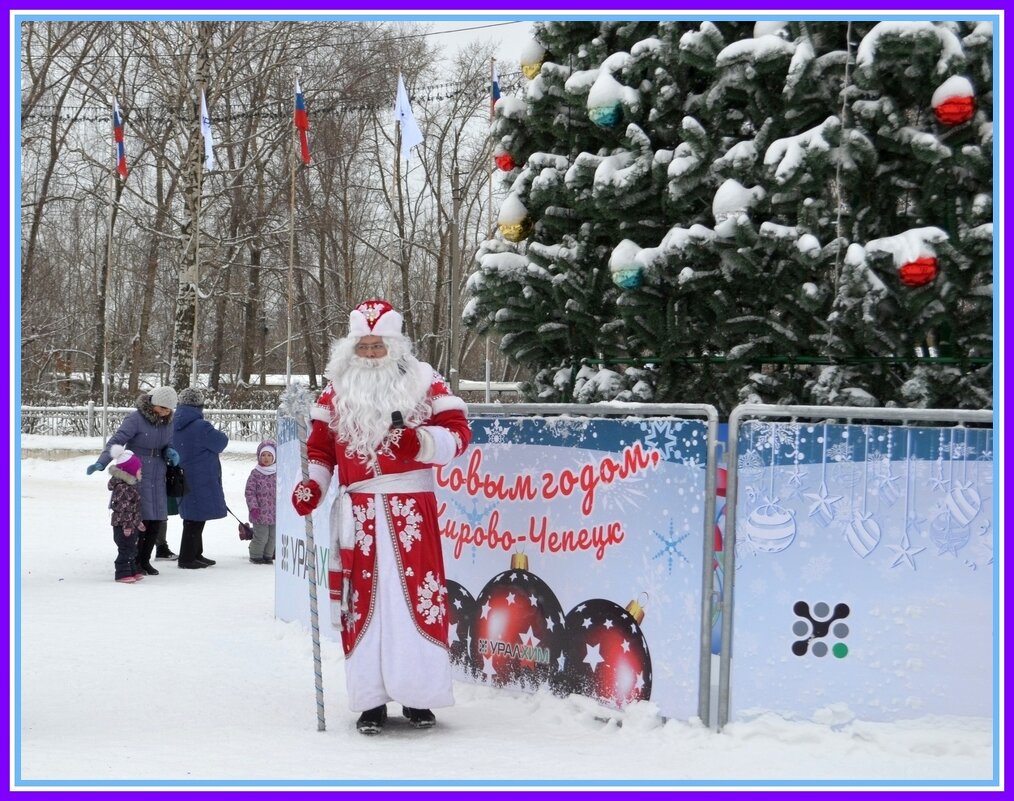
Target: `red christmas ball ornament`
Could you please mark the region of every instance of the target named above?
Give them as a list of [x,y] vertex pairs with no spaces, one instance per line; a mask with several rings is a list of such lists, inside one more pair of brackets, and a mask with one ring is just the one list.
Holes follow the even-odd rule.
[[973,117],[976,107],[973,85],[965,76],[955,75],[949,78],[940,85],[933,94],[931,102],[935,115],[941,124],[948,126],[954,126],[967,122]]
[[903,284],[912,288],[923,286],[933,281],[936,277],[938,272],[937,261],[936,257],[926,256],[902,265],[899,270],[900,279]]
[[494,154],[494,160],[497,168],[502,171],[509,172],[515,169],[517,165],[513,156],[505,149],[501,146],[498,146]]
[[959,125],[971,119],[976,109],[976,102],[974,97],[950,97],[934,108],[934,112],[940,123],[949,126]]
[[472,666],[469,648],[469,632],[474,623],[477,606],[475,599],[465,587],[449,578],[446,582],[447,590],[448,634],[449,657],[452,664],[460,665],[468,671]]
[[496,686],[512,685],[534,689],[548,683],[559,668],[565,619],[562,608],[553,591],[540,577],[528,571],[527,555],[514,553],[511,560],[511,569],[499,574],[489,581],[477,597],[474,624],[471,628],[469,650],[473,673],[484,681]]
[[557,679],[554,690],[561,693],[570,692],[591,697],[612,706],[620,708],[634,701],[650,699],[652,683],[651,657],[641,625],[644,615],[643,607],[634,600],[625,609],[610,600],[592,599],[579,604],[567,614],[564,630],[565,638],[563,672]]

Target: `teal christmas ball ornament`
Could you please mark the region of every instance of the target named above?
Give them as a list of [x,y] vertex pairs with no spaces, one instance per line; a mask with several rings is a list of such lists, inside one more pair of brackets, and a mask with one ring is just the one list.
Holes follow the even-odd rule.
[[620,121],[622,117],[622,106],[618,101],[602,105],[594,106],[588,109],[588,115],[590,120],[596,125],[603,128],[611,128],[616,126]]

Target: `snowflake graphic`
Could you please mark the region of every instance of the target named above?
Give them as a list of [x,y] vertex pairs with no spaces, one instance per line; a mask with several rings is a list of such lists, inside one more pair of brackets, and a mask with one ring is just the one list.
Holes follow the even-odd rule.
[[803,566],[803,580],[808,583],[819,582],[831,573],[832,561],[827,555],[821,555],[810,558]]
[[602,484],[595,493],[595,507],[604,510],[615,510],[621,513],[632,512],[646,507],[647,494],[644,488],[648,478],[643,475],[629,476],[622,481],[615,481],[609,484]]
[[647,420],[641,423],[641,428],[645,433],[644,442],[647,447],[658,451],[662,454],[662,458],[668,461],[676,461],[682,457],[682,453],[679,449],[679,442],[676,434],[683,428],[683,421],[653,420]]
[[740,472],[747,476],[756,476],[767,466],[759,453],[753,449],[742,454],[738,459],[738,468]]
[[566,441],[572,438],[576,443],[580,441],[591,424],[589,419],[576,419],[562,416],[545,419],[544,426],[547,433],[557,440]]
[[689,560],[682,552],[678,546],[689,537],[690,533],[686,532],[679,535],[675,535],[674,523],[670,519],[668,537],[656,531],[651,531],[662,544],[663,548],[651,558],[655,560],[665,556],[667,560],[667,569],[670,575],[672,571],[674,556],[689,564]]
[[795,454],[796,442],[796,426],[792,424],[771,422],[757,424],[754,440],[758,449],[779,451],[783,447],[788,446]]
[[510,447],[511,443],[511,437],[510,426],[502,426],[499,419],[495,419],[491,425],[485,427],[488,444],[505,447]]
[[977,452],[976,448],[965,442],[957,442],[949,444],[945,444],[942,449],[947,452],[952,460],[966,460],[974,458]]

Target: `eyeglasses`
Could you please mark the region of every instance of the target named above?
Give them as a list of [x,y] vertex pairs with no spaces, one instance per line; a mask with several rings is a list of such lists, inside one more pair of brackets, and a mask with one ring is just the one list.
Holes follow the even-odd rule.
[[388,347],[381,341],[380,343],[374,343],[370,344],[360,343],[355,346],[356,353],[364,354],[367,353],[385,353]]

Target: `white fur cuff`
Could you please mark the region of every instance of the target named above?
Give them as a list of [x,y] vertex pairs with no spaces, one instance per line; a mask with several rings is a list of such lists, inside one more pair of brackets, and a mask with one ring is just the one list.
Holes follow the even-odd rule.
[[[417,459],[422,462],[441,465],[447,464],[456,456],[456,443],[453,436],[447,429],[437,426],[424,426],[417,428],[420,440],[420,453]],[[424,456],[424,448],[428,448],[427,452]]]

